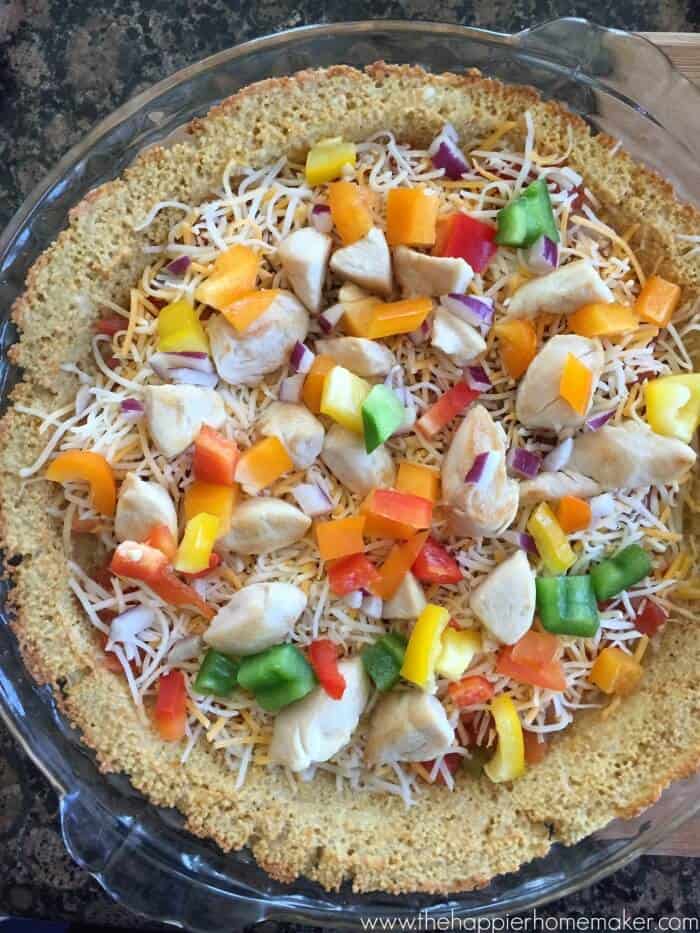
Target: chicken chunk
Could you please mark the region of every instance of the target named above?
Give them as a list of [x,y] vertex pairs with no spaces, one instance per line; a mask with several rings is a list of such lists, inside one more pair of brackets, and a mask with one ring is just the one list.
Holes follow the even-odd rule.
[[584,475],[567,470],[539,473],[534,479],[520,482],[520,506],[529,505],[544,501],[555,501],[567,496],[573,496],[583,499],[588,499],[600,494],[601,488],[599,484]]
[[374,487],[390,487],[394,481],[395,469],[391,456],[383,445],[377,448],[369,455],[366,451],[363,437],[335,423],[327,433],[321,455],[321,459],[340,482],[356,495],[365,497]]
[[392,286],[391,257],[384,233],[376,227],[372,227],[364,237],[348,246],[336,250],[331,257],[330,269],[339,276],[375,293],[386,295],[391,294]]
[[404,692],[392,692],[383,697],[376,706],[371,719],[365,754],[367,765],[372,766],[384,763],[406,761],[423,761],[439,757],[446,753],[452,744],[454,732],[441,703],[435,696],[414,690]]
[[431,341],[431,345],[443,351],[456,364],[460,366],[468,364],[474,360],[486,350],[486,343],[477,330],[469,324],[456,316],[443,307],[438,306],[434,314]]
[[261,434],[266,437],[275,436],[282,442],[297,469],[306,469],[316,460],[323,446],[324,428],[320,421],[303,405],[279,402],[274,402],[265,410],[258,423]]
[[301,539],[309,529],[312,521],[302,511],[281,499],[270,497],[260,497],[245,500],[234,509],[230,529],[221,540],[221,544],[225,549],[241,555],[260,554],[269,553],[292,544]]
[[[571,334],[556,335],[548,340],[529,366],[518,388],[516,400],[516,416],[521,423],[529,428],[540,427],[558,432],[565,428],[577,427],[584,423],[592,402],[593,395],[604,364],[604,353],[600,341]],[[591,387],[583,414],[579,414],[559,394],[560,381],[569,353],[580,360],[592,373]]]
[[585,433],[576,438],[569,464],[571,468],[592,478],[605,490],[641,487],[653,484],[667,484],[682,481],[696,462],[696,454],[693,449],[682,441],[657,434],[650,429],[633,421],[628,421],[618,425],[607,425],[597,431]]
[[295,231],[287,236],[279,246],[278,253],[282,266],[290,281],[294,292],[311,313],[318,313],[321,307],[323,287],[325,280],[332,243],[331,238],[310,226]]
[[611,303],[614,299],[612,292],[604,283],[593,266],[586,260],[579,260],[569,263],[548,274],[532,280],[521,286],[511,299],[506,312],[509,317],[524,317],[531,318],[541,313],[564,314],[573,313],[586,304],[594,302]]
[[243,587],[215,615],[202,639],[211,647],[223,653],[235,655],[251,655],[283,642],[306,607],[307,597],[303,590],[292,584],[277,582],[253,584]]
[[531,628],[534,618],[536,598],[535,575],[524,551],[520,550],[496,567],[472,593],[470,597],[470,607],[485,628],[497,639],[503,643],[510,645],[515,643]]
[[176,509],[167,490],[157,483],[143,480],[132,472],[128,472],[120,487],[114,522],[114,532],[118,541],[132,540],[143,543],[155,525],[165,525],[177,541],[178,529]]
[[291,292],[281,291],[264,312],[242,334],[237,332],[221,314],[215,314],[206,323],[212,354],[217,371],[221,379],[233,385],[257,385],[265,375],[278,369],[287,362],[297,341],[304,342],[309,326],[308,312]]
[[402,245],[395,248],[393,252],[395,275],[405,297],[420,296],[438,296],[454,293],[464,294],[473,277],[473,270],[467,262],[461,258],[431,256]]
[[344,694],[339,700],[332,699],[320,685],[302,700],[285,708],[275,717],[269,755],[271,762],[285,766],[294,772],[303,771],[312,764],[326,761],[343,748],[351,739],[370,696],[370,685],[360,658],[340,660],[338,667],[346,683]]
[[376,379],[387,375],[396,362],[394,355],[385,345],[376,341],[364,338],[351,336],[328,339],[321,339],[316,341],[316,352],[331,357],[335,362],[361,377],[367,379]]
[[423,588],[412,573],[408,572],[391,598],[383,602],[382,619],[416,620],[427,604]]
[[[488,411],[480,404],[470,410],[455,434],[442,465],[442,483],[443,499],[449,508],[450,524],[454,534],[478,537],[499,534],[512,523],[518,508],[518,483],[507,476],[505,457],[506,437],[501,426],[494,421]],[[483,488],[476,484],[466,484],[465,478],[478,454],[492,452],[498,455],[498,463],[491,479]]]
[[144,391],[145,415],[149,433],[160,452],[168,459],[172,459],[180,454],[194,441],[204,424],[216,429],[222,427],[226,419],[225,409],[221,398],[215,390],[188,385],[164,385],[162,386],[147,386]]

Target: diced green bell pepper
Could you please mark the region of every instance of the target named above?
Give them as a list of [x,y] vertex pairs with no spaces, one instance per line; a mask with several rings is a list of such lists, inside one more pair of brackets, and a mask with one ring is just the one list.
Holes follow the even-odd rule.
[[205,655],[194,683],[194,689],[198,694],[226,697],[230,696],[238,682],[237,677],[241,661],[210,648]]
[[527,187],[518,198],[499,211],[497,220],[498,228],[495,240],[498,244],[516,247],[529,247],[542,235],[546,236],[555,243],[559,241],[559,233],[554,217],[549,193],[545,179],[539,179]]
[[373,644],[366,646],[361,653],[362,662],[366,672],[379,691],[387,691],[393,688],[399,680],[401,669],[403,665],[407,641],[400,633],[391,632],[382,636]]
[[383,385],[379,384],[374,386],[365,399],[361,408],[365,445],[367,453],[371,453],[388,439],[401,424],[404,418],[404,408],[394,391]]
[[244,658],[238,671],[238,682],[241,687],[251,691],[262,708],[273,713],[310,693],[316,684],[316,678],[310,665],[300,650],[292,644],[284,644],[275,646],[257,654]]
[[593,637],[599,629],[599,614],[591,579],[589,575],[541,577],[536,579],[537,612],[544,628],[554,634],[582,637]]
[[652,568],[651,559],[641,546],[633,544],[623,549],[611,558],[604,560],[590,571],[590,575],[597,600],[601,601],[609,599],[644,579],[650,572]]

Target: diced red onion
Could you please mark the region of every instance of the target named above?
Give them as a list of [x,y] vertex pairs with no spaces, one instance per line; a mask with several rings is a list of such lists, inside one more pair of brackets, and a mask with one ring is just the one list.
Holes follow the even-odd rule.
[[525,551],[534,555],[538,555],[538,552],[534,538],[525,532],[507,531],[502,534],[504,539]]
[[111,621],[109,639],[113,642],[129,642],[134,640],[140,633],[153,624],[155,617],[154,611],[148,607],[138,606],[127,611],[117,616]]
[[567,438],[548,453],[543,462],[543,468],[547,471],[555,472],[564,469],[570,459],[573,449],[573,438]]
[[293,348],[290,360],[290,366],[295,373],[308,373],[315,359],[315,354],[301,342],[297,341]]
[[425,320],[420,328],[408,334],[408,336],[412,343],[417,346],[425,343],[429,339],[431,331],[431,326],[429,321]]
[[466,158],[458,145],[458,135],[455,129],[450,124],[446,124],[430,146],[428,152],[436,169],[444,169],[446,177],[452,180],[457,180],[469,171],[469,165]]
[[446,309],[467,323],[479,329],[484,333],[488,331],[491,325],[493,317],[493,302],[487,298],[479,298],[475,296],[452,293],[442,297],[441,301]]
[[480,392],[490,391],[492,384],[483,366],[472,366],[465,368],[464,377],[467,384],[472,390]]
[[323,313],[319,315],[318,321],[321,328],[324,333],[330,333],[339,322],[344,313],[345,309],[340,302],[326,309]]
[[476,485],[482,488],[488,486],[492,479],[498,466],[500,455],[493,451],[480,453],[476,456],[470,469],[465,477],[465,482]]
[[352,609],[358,609],[361,607],[363,600],[363,591],[359,589],[350,592],[343,597],[345,604]]
[[169,375],[170,380],[176,383],[198,386],[206,388],[214,388],[218,381],[218,375],[215,373],[207,373],[184,367],[170,370]]
[[279,399],[284,402],[297,403],[301,400],[305,376],[302,372],[295,375],[287,377],[281,381],[279,389]]
[[609,493],[604,493],[590,499],[589,504],[591,511],[592,520],[599,520],[613,513],[616,507],[614,497]]
[[189,352],[157,352],[149,357],[148,363],[157,375],[166,380],[170,379],[172,370],[184,368],[204,373],[214,373],[214,367],[207,353],[196,351]]
[[310,217],[311,223],[317,231],[325,234],[329,234],[333,227],[333,222],[331,212],[329,206],[321,204],[315,204],[312,209]]
[[382,599],[374,595],[367,595],[362,598],[361,611],[363,612],[370,618],[381,618],[383,607],[383,603]]
[[593,416],[586,421],[586,426],[589,430],[594,431],[598,430],[606,424],[615,414],[615,410],[613,409],[606,412],[597,414]]
[[165,266],[164,271],[175,276],[183,276],[189,268],[191,264],[190,256],[184,255],[173,260]]
[[145,411],[144,406],[138,399],[128,398],[121,401],[120,405],[120,409],[124,419],[131,422],[135,422],[139,420],[143,417]]
[[174,665],[188,661],[198,657],[202,647],[202,640],[200,636],[194,635],[178,639],[172,646],[167,656],[167,664]]
[[528,248],[524,251],[523,256],[526,265],[529,270],[537,274],[545,274],[554,270],[558,267],[559,259],[559,252],[558,245],[553,241],[544,235],[542,235]]
[[527,479],[533,479],[538,473],[541,467],[542,459],[538,453],[521,448],[512,447],[509,451],[507,458],[508,465],[512,472],[522,476]]
[[315,517],[332,511],[332,502],[324,490],[318,484],[313,483],[309,484],[300,484],[292,489],[292,494],[300,507],[308,517]]

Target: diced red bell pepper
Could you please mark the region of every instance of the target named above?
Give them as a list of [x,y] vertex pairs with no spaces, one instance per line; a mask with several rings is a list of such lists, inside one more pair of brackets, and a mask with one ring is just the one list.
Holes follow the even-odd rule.
[[463,575],[458,563],[446,549],[431,537],[429,537],[421,550],[412,567],[412,571],[415,577],[422,582],[439,584],[443,585],[456,583],[460,581]]
[[526,664],[532,666],[546,665],[554,660],[560,646],[559,638],[555,635],[548,632],[541,632],[531,629],[522,636],[512,647],[512,660],[519,664]]
[[179,741],[184,737],[185,733],[187,714],[186,705],[187,697],[184,676],[181,670],[173,670],[161,677],[158,683],[158,691],[154,714],[154,720],[160,736],[166,741]]
[[209,565],[204,569],[196,573],[183,573],[187,580],[191,580],[198,579],[205,576],[218,567],[223,562],[220,556],[217,552],[212,552],[209,559]]
[[480,675],[469,675],[456,682],[450,683],[447,688],[449,696],[457,708],[462,708],[473,705],[486,703],[494,696],[494,686],[484,677]]
[[337,700],[341,699],[346,689],[346,681],[338,667],[338,652],[337,645],[329,639],[319,639],[312,642],[309,647],[309,659],[312,667],[322,687],[331,698]]
[[662,607],[648,598],[637,601],[635,600],[632,604],[635,610],[635,618],[634,623],[637,630],[648,637],[652,637],[667,620],[669,615]]
[[364,554],[355,554],[339,560],[329,567],[328,574],[331,591],[338,596],[342,596],[359,589],[369,590],[380,578],[377,569],[367,558]]
[[95,333],[106,335],[112,337],[119,332],[127,329],[128,324],[128,320],[118,315],[98,319],[93,325]]
[[479,392],[472,389],[464,382],[458,382],[449,390],[442,395],[421,417],[416,424],[417,428],[428,437],[432,437],[445,427],[452,419],[463,412],[471,402],[479,396]]
[[364,529],[366,535],[370,537],[384,537],[398,539],[408,539],[417,531],[429,528],[432,521],[433,503],[429,500],[422,497],[392,489],[374,489],[361,504],[360,511],[366,518]]
[[114,553],[109,568],[115,575],[146,583],[164,602],[177,607],[192,607],[207,619],[212,619],[216,612],[202,600],[195,590],[177,577],[167,557],[159,550],[149,545],[126,541],[120,544]]
[[[443,762],[449,773],[454,775],[458,769],[463,759],[458,753],[448,753],[443,756]],[[429,773],[431,773],[437,759],[432,759],[421,762],[423,768]],[[441,770],[439,770],[434,780],[434,784],[446,784]]]
[[167,525],[163,524],[159,524],[150,529],[144,543],[159,550],[172,562],[177,552],[177,542]]
[[504,646],[500,651],[496,665],[497,673],[507,676],[518,682],[532,685],[555,691],[563,691],[567,685],[563,667],[560,661],[555,660],[542,664],[532,664],[514,660],[512,656],[513,646]]
[[477,274],[483,272],[498,248],[494,241],[497,232],[495,227],[458,211],[438,220],[436,244],[432,253],[437,256],[463,258]]
[[546,756],[548,749],[548,742],[545,737],[544,741],[540,741],[541,737],[535,733],[523,729],[523,735],[525,750],[525,760],[528,765],[536,764],[542,761]]
[[235,442],[228,439],[208,425],[203,425],[195,441],[195,446],[193,462],[193,473],[197,480],[224,486],[233,486],[236,467],[240,456],[240,452]]

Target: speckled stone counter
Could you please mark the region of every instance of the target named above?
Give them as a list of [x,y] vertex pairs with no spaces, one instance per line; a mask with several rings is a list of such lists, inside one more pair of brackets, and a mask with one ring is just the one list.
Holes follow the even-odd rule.
[[[181,67],[238,42],[260,35],[311,22],[371,18],[436,19],[510,31],[562,15],[580,15],[616,28],[647,31],[697,31],[700,21],[700,4],[695,0],[627,0],[614,5],[600,0],[445,0],[439,5],[432,0],[327,0],[241,2],[235,0],[7,0],[0,4],[0,221],[4,225],[26,194],[60,156],[98,121],[127,99]],[[113,904],[90,877],[75,865],[64,850],[57,828],[57,798],[45,780],[0,725],[0,914],[76,920],[104,926],[121,925],[131,929],[156,929]],[[541,910],[542,917],[588,917],[619,918],[624,907],[641,917],[681,916],[697,918],[700,910],[700,863],[690,859],[644,857],[605,881]]]

